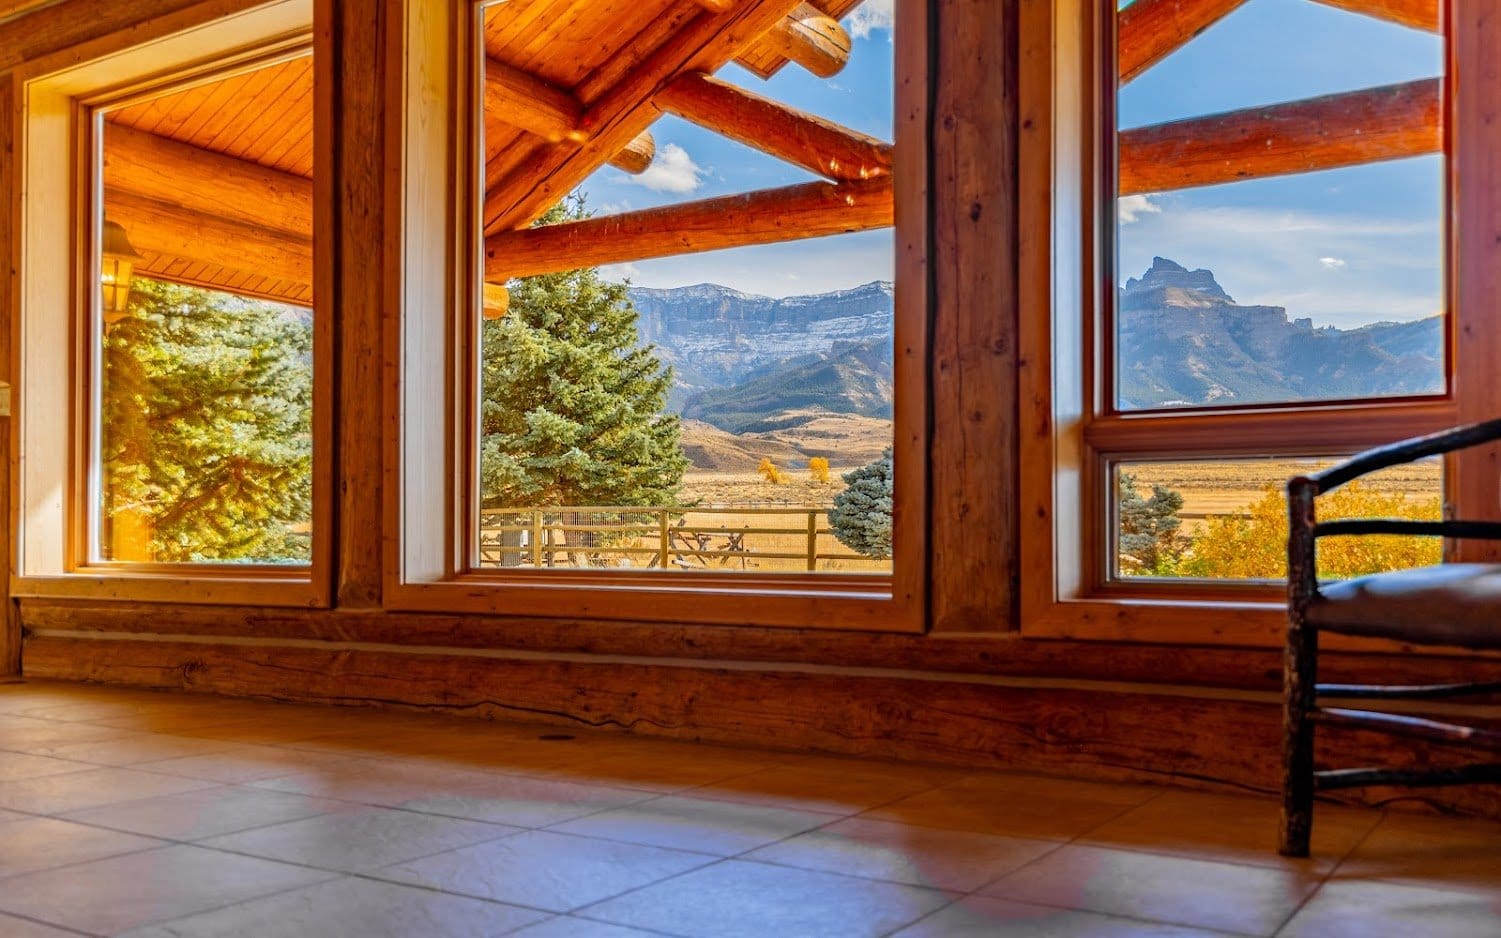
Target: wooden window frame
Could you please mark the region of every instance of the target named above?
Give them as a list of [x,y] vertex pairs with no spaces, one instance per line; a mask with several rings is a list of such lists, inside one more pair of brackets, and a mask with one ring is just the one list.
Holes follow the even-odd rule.
[[[1104,255],[1114,208],[1106,146],[1114,131],[1106,68],[1112,57],[1099,54],[1110,8],[1075,0],[1023,5],[1021,16],[1020,277],[1021,419],[1022,576],[1021,632],[1028,637],[1257,646],[1281,644],[1286,621],[1284,590],[1273,584],[1109,581],[1110,464],[1141,459],[1208,459],[1256,455],[1319,456],[1345,452],[1496,415],[1501,399],[1486,374],[1501,351],[1501,318],[1493,312],[1501,257],[1501,159],[1494,130],[1501,74],[1487,58],[1486,25],[1501,20],[1499,0],[1445,1],[1450,19],[1446,84],[1448,183],[1448,394],[1430,398],[1114,414],[1104,404],[1101,311],[1114,274]],[[1445,464],[1445,510],[1471,518],[1501,517],[1496,447],[1454,457]],[[1482,548],[1450,546],[1452,557],[1495,559]],[[1379,648],[1381,643],[1350,639],[1336,644],[1354,649]]]
[[474,346],[479,318],[479,247],[473,219],[481,197],[473,153],[480,100],[476,1],[451,5],[394,0],[391,63],[389,147],[389,199],[401,214],[386,259],[395,276],[388,307],[401,311],[385,339],[387,412],[395,415],[396,433],[387,438],[385,528],[395,547],[384,555],[384,606],[401,610],[574,617],[591,619],[921,632],[926,620],[928,266],[928,21],[933,6],[921,0],[898,3],[897,80],[896,367],[894,572],[890,576],[546,572],[474,571],[469,566],[473,503]]
[[[315,87],[314,130],[319,162],[326,166],[331,58],[322,47],[316,22],[330,13],[322,0],[285,0],[270,4],[216,0],[147,22],[124,38],[113,36],[27,64],[16,73],[17,156],[22,195],[12,213],[14,262],[21,275],[13,280],[16,418],[12,423],[12,515],[20,552],[11,579],[11,596],[275,606],[327,607],[332,596],[332,432],[333,420],[332,316],[314,315],[312,560],[307,565],[134,563],[93,560],[90,539],[95,386],[91,376],[97,356],[93,254],[97,250],[94,213],[100,195],[94,111],[98,106],[239,68],[300,47],[314,48]],[[327,174],[315,180],[314,228],[317,241],[328,246]],[[315,291],[325,309],[332,308],[330,250],[315,252]]]

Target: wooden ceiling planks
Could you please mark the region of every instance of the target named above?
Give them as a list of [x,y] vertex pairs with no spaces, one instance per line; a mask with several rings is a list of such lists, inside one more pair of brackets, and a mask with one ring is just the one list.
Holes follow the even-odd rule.
[[313,73],[311,56],[302,56],[106,112],[107,121],[175,140],[199,148],[311,179],[313,172]]

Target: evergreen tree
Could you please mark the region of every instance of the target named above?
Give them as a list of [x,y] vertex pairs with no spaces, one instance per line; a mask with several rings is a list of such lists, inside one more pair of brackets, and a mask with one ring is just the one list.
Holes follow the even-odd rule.
[[[481,487],[485,504],[505,507],[675,504],[688,461],[682,452],[680,418],[662,413],[672,381],[671,370],[660,362],[654,346],[639,346],[637,318],[624,284],[605,282],[594,268],[527,277],[512,284],[507,315],[484,323],[481,370]],[[581,200],[573,200],[549,213],[543,224],[585,216]]]
[[842,544],[863,555],[877,559],[889,558],[892,552],[892,523],[894,482],[892,450],[888,448],[880,458],[865,466],[842,475],[848,487],[835,497],[828,516],[833,533]]
[[288,528],[309,523],[311,515],[311,464],[312,336],[309,316],[296,308],[137,277],[132,288],[128,315],[108,328],[104,342],[101,437],[106,527],[136,518],[146,521],[151,559],[163,562],[218,561],[307,561],[309,541]]
[[1184,504],[1182,494],[1155,484],[1150,498],[1143,498],[1137,488],[1136,478],[1122,471],[1118,476],[1118,495],[1117,508],[1119,532],[1118,553],[1122,572],[1137,575],[1174,575],[1176,567],[1190,544],[1190,540],[1180,533],[1181,519],[1177,516]]

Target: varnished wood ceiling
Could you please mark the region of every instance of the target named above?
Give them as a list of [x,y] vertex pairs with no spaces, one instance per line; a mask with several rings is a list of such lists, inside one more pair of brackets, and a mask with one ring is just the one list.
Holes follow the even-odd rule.
[[[483,43],[487,57],[538,82],[572,108],[581,130],[565,140],[550,139],[486,114],[487,190],[505,190],[504,208],[486,216],[491,231],[526,227],[544,201],[560,196],[590,172],[630,151],[659,113],[651,100],[656,91],[685,71],[715,71],[736,57],[747,62],[768,30],[800,10],[844,16],[861,0],[748,0],[714,9],[719,0],[505,0],[483,11]],[[110,127],[128,128],[271,172],[269,187],[278,193],[277,211],[257,218],[254,197],[215,198],[224,173],[202,172],[192,179],[146,169],[156,180],[138,188],[106,166],[106,208],[142,240],[142,273],[304,304],[311,303],[311,208],[285,204],[300,190],[288,182],[311,180],[314,168],[312,59],[304,56],[226,76],[106,112],[106,163]],[[762,49],[754,69],[768,75],[787,61]],[[239,214],[221,210],[232,202]]]

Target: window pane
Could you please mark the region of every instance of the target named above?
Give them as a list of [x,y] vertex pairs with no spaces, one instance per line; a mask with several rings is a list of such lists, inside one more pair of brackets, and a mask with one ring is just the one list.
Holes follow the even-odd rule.
[[[1163,18],[1189,20],[1200,14],[1169,11],[1173,5],[1123,6],[1116,19],[1122,80],[1116,103],[1119,133],[1114,368],[1117,407],[1123,411],[1442,394],[1445,383],[1445,164],[1440,126],[1445,41],[1439,35],[1307,0],[1251,0],[1159,60],[1142,57],[1142,37]],[[1196,20],[1175,24],[1189,36],[1206,25]]]
[[298,53],[265,65],[97,112],[103,209],[96,228],[99,281],[94,445],[97,500],[92,541],[96,560],[138,562],[309,562],[311,537],[312,265],[312,56]]
[[[517,278],[488,274],[486,319],[479,329],[478,562],[480,567],[740,573],[888,572],[891,568],[894,329],[894,239],[888,226],[811,239],[791,227],[763,243],[673,255],[616,253],[592,267],[563,252],[542,262],[547,271]],[[645,165],[623,153],[602,162],[575,191],[536,220],[541,225],[561,225],[681,207],[775,190],[764,211],[775,214],[791,188],[838,182],[670,113],[651,124],[653,154]],[[714,79],[833,122],[876,143],[893,138],[893,53],[890,15],[860,10],[843,22],[854,43],[848,63],[835,83],[790,62],[775,69],[747,54],[769,77],[731,62]],[[515,177],[549,148],[521,104],[498,89],[486,97],[483,122],[486,194],[509,190]],[[512,86],[540,80],[568,96],[581,80],[565,63],[533,64],[511,39],[517,5],[500,3],[483,8],[483,42],[488,72],[512,76]],[[641,225],[633,221],[589,239],[600,242]],[[486,264],[498,268],[506,252],[492,250]]]
[[[1140,462],[1115,466],[1114,507],[1116,576],[1125,579],[1158,577],[1221,580],[1285,579],[1288,522],[1285,489],[1287,479],[1319,470],[1339,460],[1333,459],[1257,459],[1180,462]],[[1392,518],[1438,521],[1442,515],[1442,463],[1433,459],[1377,472],[1318,498],[1319,520],[1350,518]],[[1323,578],[1343,578],[1441,562],[1442,542],[1436,538],[1374,536],[1322,538],[1318,547],[1319,575]]]

